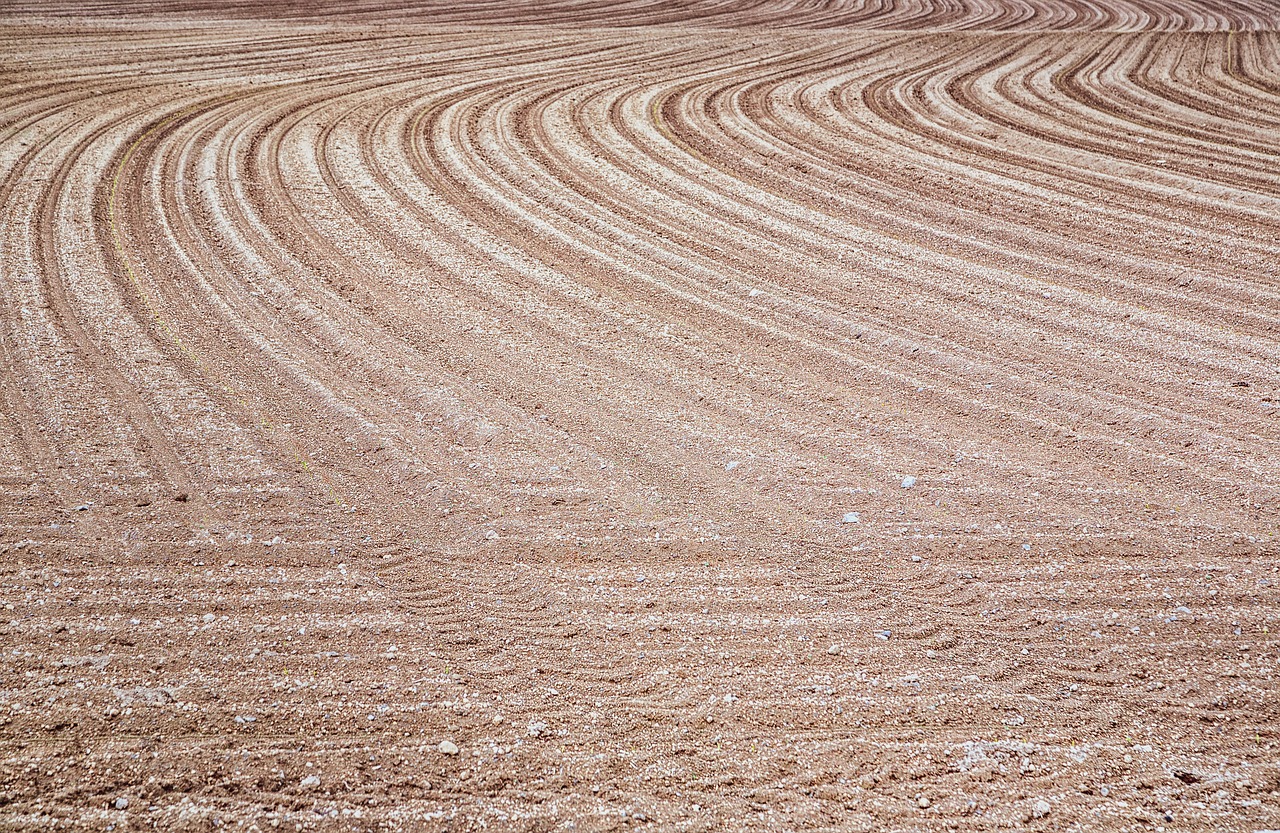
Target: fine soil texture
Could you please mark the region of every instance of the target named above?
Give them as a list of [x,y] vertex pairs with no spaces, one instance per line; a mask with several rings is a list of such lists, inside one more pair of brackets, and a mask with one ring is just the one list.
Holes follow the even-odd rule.
[[876,2],[569,0],[75,3],[5,2],[0,17],[0,830],[832,830],[1259,831],[1280,824],[1280,118],[1280,6],[1261,0],[883,0]]

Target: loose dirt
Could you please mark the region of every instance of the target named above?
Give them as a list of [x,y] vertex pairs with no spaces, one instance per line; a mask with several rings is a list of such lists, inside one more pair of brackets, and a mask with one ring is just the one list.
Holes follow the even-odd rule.
[[6,829],[845,830],[1244,830],[1280,828],[1280,593],[1280,16],[1269,3],[1068,2],[931,4],[428,3],[409,9],[361,3],[8,4],[0,25],[0,819]]

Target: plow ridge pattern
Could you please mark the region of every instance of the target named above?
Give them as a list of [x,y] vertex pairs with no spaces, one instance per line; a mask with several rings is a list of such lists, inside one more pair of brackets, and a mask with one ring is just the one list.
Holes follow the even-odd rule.
[[1280,11],[1253,0],[995,0],[875,2],[264,2],[6,3],[0,26],[0,818],[14,829],[65,824],[532,829],[648,824],[658,829],[1251,829],[1280,827],[1276,622],[1280,504]]

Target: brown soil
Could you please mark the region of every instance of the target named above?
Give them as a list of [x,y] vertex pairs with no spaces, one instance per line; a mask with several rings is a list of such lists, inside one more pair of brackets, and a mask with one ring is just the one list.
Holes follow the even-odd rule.
[[8,4],[0,37],[0,827],[37,829],[790,830],[1253,830],[1280,827],[1280,567],[1280,13],[1268,2],[1001,2],[868,4],[568,2],[394,5],[353,3]]

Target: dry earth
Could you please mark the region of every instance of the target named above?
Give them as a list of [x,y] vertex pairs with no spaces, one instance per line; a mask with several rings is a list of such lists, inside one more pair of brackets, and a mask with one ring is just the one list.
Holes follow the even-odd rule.
[[354,2],[7,4],[0,19],[0,605],[0,826],[10,829],[843,830],[1256,830],[1280,826],[1280,571],[1280,12],[1274,3],[1040,0],[955,3],[431,2],[409,9]]

